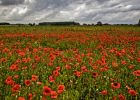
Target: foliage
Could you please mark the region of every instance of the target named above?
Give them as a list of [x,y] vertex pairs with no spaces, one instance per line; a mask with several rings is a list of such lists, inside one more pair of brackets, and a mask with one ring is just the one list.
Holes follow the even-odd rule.
[[25,26],[21,27],[13,26],[6,26],[8,27],[1,26],[0,29],[0,89],[0,100],[49,100],[53,99],[64,100],[116,100],[114,99],[122,100],[139,100],[140,98],[140,57],[140,31],[138,27],[122,26],[124,27],[106,26],[101,27],[99,26],[94,27],[90,26],[64,26],[59,27],[53,26],[49,27],[41,26],[31,26],[33,27]]

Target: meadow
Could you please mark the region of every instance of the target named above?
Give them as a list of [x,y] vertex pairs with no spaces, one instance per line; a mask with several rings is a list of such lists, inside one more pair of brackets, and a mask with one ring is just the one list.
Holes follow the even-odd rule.
[[52,99],[61,100],[140,100],[140,27],[136,26],[0,26],[0,100],[54,100]]

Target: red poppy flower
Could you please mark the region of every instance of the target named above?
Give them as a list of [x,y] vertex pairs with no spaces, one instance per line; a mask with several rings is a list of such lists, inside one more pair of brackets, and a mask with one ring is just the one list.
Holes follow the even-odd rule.
[[111,82],[111,87],[114,89],[119,89],[121,86],[121,84],[116,82],[112,83]]
[[22,62],[27,63],[28,62],[26,58],[22,58]]
[[74,74],[75,75],[78,77],[80,77],[82,73],[79,71],[75,71]]
[[16,64],[12,64],[10,67],[10,70],[15,71],[19,70],[18,69],[18,66]]
[[42,97],[42,99],[40,100],[47,100],[46,97]]
[[130,95],[135,96],[137,95],[137,92],[135,90],[129,89],[128,92]]
[[19,52],[19,54],[18,52],[19,56],[25,56],[25,52]]
[[5,81],[6,84],[9,85],[14,85],[15,82],[13,80],[11,76],[10,77],[9,75]]
[[140,76],[140,70],[137,70],[133,72],[133,75],[138,76]]
[[56,79],[52,76],[49,76],[49,82],[54,82],[55,80]]
[[60,69],[61,69],[59,65],[58,67],[57,65],[56,70],[60,71]]
[[40,57],[39,56],[35,56],[35,61],[38,61],[36,62],[40,61]]
[[38,77],[37,75],[32,75],[31,81],[32,80],[33,81],[37,81]]
[[98,66],[93,66],[91,67],[95,70],[98,69]]
[[65,87],[64,85],[59,85],[58,87],[58,91],[56,92],[61,93],[64,91]]
[[18,97],[18,100],[27,100],[23,97]]
[[24,82],[26,86],[30,86],[31,85],[31,81],[29,80],[25,80],[25,82]]
[[18,92],[21,86],[22,85],[16,84],[12,87],[12,92]]
[[32,92],[31,94],[30,92],[28,95],[29,100],[32,100],[33,96]]
[[14,78],[18,79],[19,77],[19,75],[15,75]]
[[94,78],[98,77],[100,75],[96,72],[93,72],[92,75]]
[[33,49],[33,53],[35,53],[39,51],[37,50],[39,49],[35,48]]
[[81,69],[83,72],[88,72],[88,70],[86,66],[82,66]]
[[140,62],[140,58],[137,58],[137,61]]
[[117,100],[116,96],[115,96],[111,99],[113,100]]
[[15,63],[17,64],[21,62],[20,58],[19,60],[18,58]]
[[27,59],[27,62],[30,62],[31,60],[31,58],[29,56]]
[[122,66],[123,65],[126,65],[127,64],[126,61],[121,61]]
[[106,66],[102,68],[100,68],[100,71],[102,72],[106,71],[110,68]]
[[56,99],[58,94],[57,93],[56,91],[51,91],[51,97],[52,99]]
[[107,95],[108,93],[108,91],[106,90],[104,90],[100,92],[102,95]]
[[127,52],[125,51],[127,50],[123,49],[122,48],[121,53],[125,54]]
[[51,94],[51,88],[47,86],[44,86],[43,88],[44,92],[43,90],[43,95],[48,96]]
[[56,78],[59,74],[59,71],[58,70],[54,70],[53,73],[53,74]]
[[118,67],[118,63],[115,61],[113,61],[112,64],[113,67]]
[[0,62],[6,62],[8,60],[6,58],[2,58],[1,57]]
[[108,51],[110,52],[111,53],[112,53],[116,50],[112,49]]
[[116,50],[116,55],[119,56],[123,55],[122,54],[121,52],[117,52]]
[[71,68],[71,66],[66,64],[66,66],[65,66],[67,70],[70,70]]
[[53,62],[51,60],[48,64],[49,66],[53,66]]
[[119,94],[118,97],[119,100],[126,100],[125,96],[124,96],[121,94]]
[[2,52],[9,52],[10,50],[8,48],[4,48]]
[[132,69],[136,66],[133,65],[128,66],[129,69]]

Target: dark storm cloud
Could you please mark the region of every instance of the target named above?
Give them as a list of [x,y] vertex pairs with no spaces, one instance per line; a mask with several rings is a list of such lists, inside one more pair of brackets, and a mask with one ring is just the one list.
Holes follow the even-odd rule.
[[[0,0],[0,5],[4,5],[5,6],[0,6],[0,21],[12,21],[31,22],[50,21],[75,21],[91,23],[95,23],[100,20],[100,21],[114,23],[116,22],[121,23],[121,22],[126,23],[136,23],[140,16],[140,0],[94,0]],[[21,5],[16,5],[19,4]],[[7,6],[10,5],[12,6]]]
[[23,4],[24,2],[24,0],[0,0],[1,4],[0,5],[5,5],[3,6],[10,5],[14,5]]

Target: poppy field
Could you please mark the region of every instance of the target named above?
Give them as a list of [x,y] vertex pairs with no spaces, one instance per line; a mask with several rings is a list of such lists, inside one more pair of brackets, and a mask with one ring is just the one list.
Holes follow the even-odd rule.
[[14,26],[1,26],[0,29],[0,100],[54,100],[52,99],[61,100],[140,100],[140,28],[136,26],[57,26],[24,26],[20,27]]

